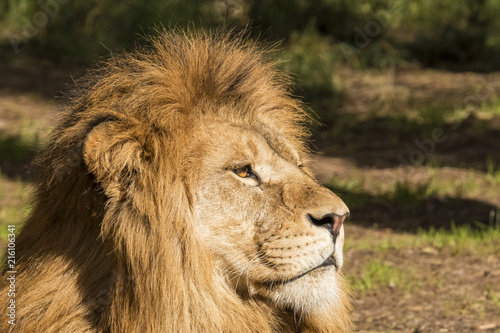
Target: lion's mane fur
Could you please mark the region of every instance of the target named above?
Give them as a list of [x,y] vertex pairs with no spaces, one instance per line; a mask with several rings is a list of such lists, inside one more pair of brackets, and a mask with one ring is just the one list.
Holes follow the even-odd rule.
[[[260,299],[245,299],[236,294],[214,270],[213,258],[196,236],[191,213],[197,170],[186,161],[201,153],[189,150],[195,127],[207,117],[242,123],[268,133],[279,132],[299,150],[305,153],[303,140],[307,133],[303,126],[306,116],[300,103],[290,97],[287,78],[278,72],[257,47],[241,38],[232,38],[229,34],[181,33],[164,32],[154,39],[151,48],[115,58],[91,74],[80,85],[46,147],[35,162],[41,172],[35,189],[33,209],[16,241],[16,326],[9,325],[4,317],[0,323],[0,332],[275,332],[302,330],[332,332],[350,330],[348,300],[343,299],[344,306],[336,310],[335,318],[303,318],[303,325],[296,328],[296,318]],[[4,275],[1,282],[1,306],[5,312],[8,286]],[[226,113],[227,105],[237,112]]]

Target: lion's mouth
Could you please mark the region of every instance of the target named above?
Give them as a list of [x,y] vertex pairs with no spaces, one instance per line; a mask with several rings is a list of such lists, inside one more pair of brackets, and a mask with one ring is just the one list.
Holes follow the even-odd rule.
[[315,268],[313,270],[317,268],[322,267],[333,265],[336,267],[334,268],[338,268],[337,265],[336,261],[333,256],[329,256],[320,266],[318,266]]
[[[337,263],[336,261],[333,256],[334,255],[330,255],[323,263],[309,270],[294,277],[290,279],[278,282],[280,284],[286,284],[297,280],[311,273],[312,272],[322,268],[330,266],[334,266],[337,271],[338,269]],[[272,285],[276,285],[276,281],[271,284]]]
[[314,271],[323,267],[334,266],[337,271],[338,269],[337,264],[335,259],[334,259],[333,255],[331,255],[321,264],[311,269],[310,270],[295,277],[292,279],[297,279]]

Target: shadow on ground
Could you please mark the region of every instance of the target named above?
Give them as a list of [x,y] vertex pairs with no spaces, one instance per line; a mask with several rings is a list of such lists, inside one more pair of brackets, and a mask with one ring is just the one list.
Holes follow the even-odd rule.
[[450,230],[453,226],[469,225],[473,228],[480,228],[490,225],[500,225],[500,208],[480,201],[460,198],[440,198],[434,197],[422,199],[418,199],[403,195],[393,198],[382,196],[375,196],[365,193],[358,193],[332,188],[331,190],[340,196],[351,209],[350,222],[359,225],[369,227],[389,228],[395,230],[413,233],[422,229],[427,230],[431,228]]
[[318,131],[314,136],[316,148],[326,155],[348,158],[353,161],[360,167],[364,167],[385,169],[404,165],[411,166],[427,165],[432,162],[436,166],[445,166],[476,170],[486,172],[489,164],[500,168],[500,114],[488,120],[479,119],[471,115],[461,122],[453,123],[444,123],[441,119],[427,123],[423,123],[410,120],[405,117],[371,117],[365,120],[360,120],[348,115],[339,116],[339,121],[326,131]]
[[31,175],[29,172],[29,165],[38,151],[38,144],[35,142],[26,142],[21,135],[3,135],[0,132],[0,170],[3,175],[13,179],[20,178],[27,181],[31,180]]

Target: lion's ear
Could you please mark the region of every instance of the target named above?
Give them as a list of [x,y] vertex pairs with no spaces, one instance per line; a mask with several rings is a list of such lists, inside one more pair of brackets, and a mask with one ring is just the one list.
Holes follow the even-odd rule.
[[110,197],[115,197],[120,196],[121,189],[133,180],[133,176],[139,172],[143,166],[141,162],[143,151],[142,145],[134,134],[130,128],[126,128],[118,122],[110,121],[98,125],[88,134],[83,147],[83,159],[89,171],[102,186],[106,195]]

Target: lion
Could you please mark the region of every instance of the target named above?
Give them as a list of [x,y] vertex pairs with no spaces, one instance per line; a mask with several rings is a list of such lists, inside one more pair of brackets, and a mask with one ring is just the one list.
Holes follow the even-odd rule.
[[16,240],[15,297],[7,298],[12,268],[5,267],[1,283],[1,304],[4,311],[12,298],[15,303],[14,325],[5,318],[0,322],[2,332],[300,332],[347,332],[352,330],[348,288],[339,271],[343,264],[344,222],[350,211],[340,198],[317,182],[308,167],[310,152],[307,143],[309,117],[302,102],[293,97],[289,77],[278,70],[265,48],[241,35],[226,33],[163,31],[151,39],[151,46],[116,57],[92,72],[78,85],[48,143],[35,161],[40,171],[35,188],[32,210]]

